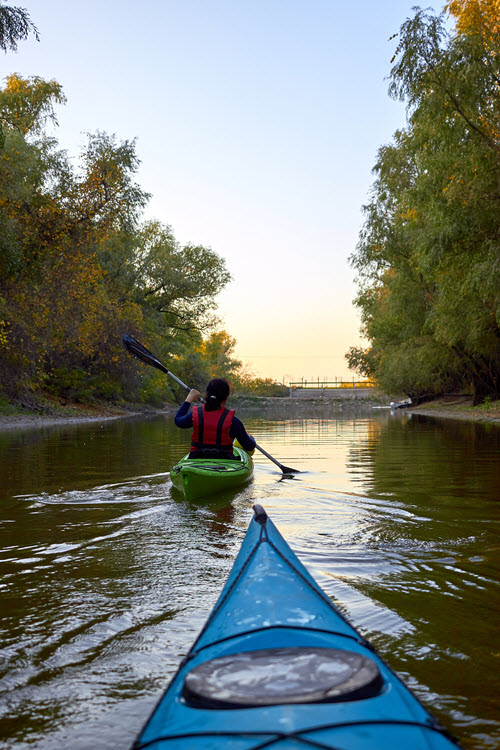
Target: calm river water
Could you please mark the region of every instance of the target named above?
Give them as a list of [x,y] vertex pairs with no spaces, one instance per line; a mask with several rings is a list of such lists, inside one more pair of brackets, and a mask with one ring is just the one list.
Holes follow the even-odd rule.
[[259,453],[253,481],[242,491],[191,505],[172,494],[168,470],[186,451],[189,437],[165,417],[0,432],[0,748],[27,749],[117,750],[127,749],[214,605],[251,517],[251,503],[260,502],[309,570],[347,616],[432,711],[470,750],[500,747],[500,649],[498,645],[500,551],[498,517],[500,467],[500,429],[494,425],[469,424],[374,410],[354,414],[325,411],[315,416],[299,404],[286,414],[240,414],[259,443],[285,465],[305,470],[293,479],[282,480],[275,466]]

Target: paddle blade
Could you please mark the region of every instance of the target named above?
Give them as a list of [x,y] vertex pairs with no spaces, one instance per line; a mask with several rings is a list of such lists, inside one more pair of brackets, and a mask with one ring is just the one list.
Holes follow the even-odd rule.
[[143,362],[152,366],[160,370],[165,373],[169,374],[168,370],[149,350],[128,334],[123,335],[123,343],[126,349],[135,357]]

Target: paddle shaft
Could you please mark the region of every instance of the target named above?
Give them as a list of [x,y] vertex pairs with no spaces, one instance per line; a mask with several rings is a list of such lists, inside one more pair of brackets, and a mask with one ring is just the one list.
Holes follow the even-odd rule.
[[299,473],[295,470],[290,468],[283,465],[279,462],[271,455],[265,450],[256,443],[256,448],[276,465],[278,466],[283,473],[289,473],[287,474],[295,473]]
[[[187,385],[171,372],[167,369],[165,368],[166,373],[181,386],[187,390],[188,391],[192,390]],[[200,396],[200,401],[204,401]]]
[[[166,370],[167,373],[181,386],[186,390],[189,392],[191,389],[190,387],[174,375],[170,371]],[[199,401],[205,404],[205,400],[200,396],[199,395]]]
[[[160,370],[169,376],[182,387],[189,392],[192,389],[164,366],[151,352],[129,335],[125,334],[123,338],[123,342],[128,351],[134,356],[143,362]],[[256,443],[256,448],[264,455],[276,465],[277,465],[284,474],[289,474],[300,473],[296,470],[285,466],[279,462]],[[205,401],[200,395],[199,399],[203,404]]]

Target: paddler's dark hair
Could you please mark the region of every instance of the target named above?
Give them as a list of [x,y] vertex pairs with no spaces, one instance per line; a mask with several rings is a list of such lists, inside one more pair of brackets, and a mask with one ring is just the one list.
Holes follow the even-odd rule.
[[215,378],[210,381],[207,386],[205,399],[206,399],[205,409],[208,411],[216,410],[220,408],[221,402],[225,401],[229,396],[230,388],[228,381],[222,378]]

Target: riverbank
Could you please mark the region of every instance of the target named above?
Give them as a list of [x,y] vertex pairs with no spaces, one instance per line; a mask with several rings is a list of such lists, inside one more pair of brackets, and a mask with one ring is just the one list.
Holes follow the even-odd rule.
[[496,401],[490,402],[473,407],[472,399],[464,397],[449,398],[437,399],[434,401],[408,408],[408,412],[420,414],[424,416],[431,416],[439,418],[492,423],[500,423],[500,401]]
[[[319,412],[324,413],[342,412],[346,413],[359,412],[384,407],[389,408],[391,401],[397,402],[403,399],[376,392],[371,396],[340,398],[304,397],[297,399],[250,396],[237,396],[232,398],[231,405],[239,410],[251,412],[259,410],[272,410],[279,407],[281,412],[293,415]],[[443,397],[434,401],[424,403],[418,406],[411,406],[400,411],[439,418],[491,423],[500,423],[500,401],[495,401],[473,407],[472,399],[467,397]]]
[[[165,404],[160,408],[145,405],[129,404],[122,406],[69,404],[65,406],[56,405],[39,410],[4,405],[0,405],[0,430],[42,428],[58,425],[75,425],[94,422],[101,423],[113,420],[129,418],[140,416],[174,415],[179,407],[174,404]],[[352,398],[325,399],[320,397],[305,397],[298,399],[290,399],[286,397],[272,397],[245,395],[232,395],[230,406],[243,415],[256,415],[264,413],[268,415],[274,411],[279,414],[299,418],[321,414],[352,413],[371,410],[373,406],[381,403],[381,399],[364,397]]]
[[305,414],[309,411],[315,411],[319,409],[325,412],[358,411],[369,409],[386,402],[380,399],[378,395],[372,396],[353,396],[347,397],[343,394],[337,398],[330,396],[326,398],[322,396],[301,396],[300,398],[278,397],[243,395],[231,395],[230,406],[239,411],[267,411],[279,408],[283,414]]
[[74,425],[90,423],[102,423],[114,420],[142,416],[155,416],[161,414],[170,415],[175,413],[178,408],[174,405],[167,405],[163,408],[158,408],[141,405],[130,404],[125,407],[96,405],[88,405],[75,404],[48,409],[43,412],[17,408],[10,409],[5,413],[0,412],[0,430],[42,428],[58,425]]
[[[73,404],[49,409],[43,412],[26,409],[10,409],[0,413],[0,430],[38,428],[43,428],[58,425],[75,425],[94,422],[101,423],[114,420],[142,416],[175,415],[178,405],[166,404],[160,408],[144,405],[131,404],[121,407],[110,405],[89,405]],[[276,409],[283,413],[295,416],[318,412],[354,412],[364,411],[390,403],[391,398],[378,394],[374,398],[328,399],[309,397],[294,399],[275,397],[237,395],[232,397],[231,406],[244,413],[270,412]],[[474,407],[471,399],[460,397],[459,398],[441,399],[410,407],[404,411],[438,418],[495,423],[500,423],[500,400]]]

